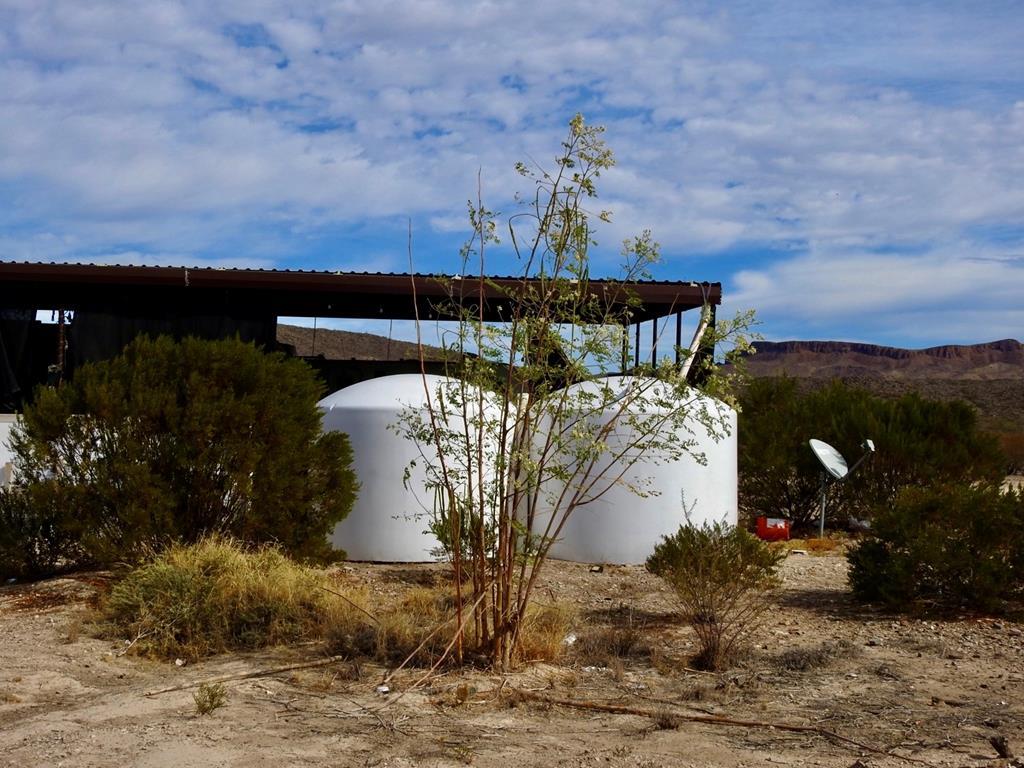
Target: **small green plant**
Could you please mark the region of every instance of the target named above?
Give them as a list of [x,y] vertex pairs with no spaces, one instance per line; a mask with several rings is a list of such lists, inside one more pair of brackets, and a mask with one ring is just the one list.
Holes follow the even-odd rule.
[[684,525],[673,535],[665,537],[645,563],[648,570],[666,580],[681,600],[684,616],[697,635],[700,650],[692,662],[701,669],[716,670],[726,668],[739,649],[741,643],[757,625],[759,620],[770,607],[765,593],[778,585],[777,568],[785,553],[771,547],[740,528],[718,523],[698,528]]
[[877,512],[869,536],[848,552],[850,584],[856,596],[865,601],[882,603],[892,608],[931,607],[947,609],[969,608],[998,614],[1019,607],[1024,598],[1024,494],[1002,491],[994,484],[951,484],[905,489],[892,506]]
[[224,683],[203,683],[198,688],[193,696],[195,704],[196,713],[201,716],[207,715],[224,706],[227,702],[227,691]]
[[[226,537],[209,537],[193,545],[174,545],[126,575],[112,590],[102,607],[101,631],[108,636],[134,639],[134,651],[164,658],[196,658],[228,650],[255,648],[324,637],[326,627],[360,628],[367,619],[353,604],[361,603],[361,596],[355,592],[343,599],[325,590],[326,578],[321,572],[296,564],[273,547],[250,548]],[[340,591],[339,585],[330,584],[331,590]]]

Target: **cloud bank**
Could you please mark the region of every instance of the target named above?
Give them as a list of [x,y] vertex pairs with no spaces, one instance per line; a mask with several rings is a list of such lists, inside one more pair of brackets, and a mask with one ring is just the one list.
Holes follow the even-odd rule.
[[[521,158],[549,161],[573,112],[605,125],[620,164],[602,179],[602,206],[614,209],[614,223],[601,232],[595,271],[612,273],[619,240],[646,227],[652,229],[666,254],[658,278],[723,280],[730,306],[759,308],[768,337],[829,337],[918,345],[1024,335],[1024,49],[1017,38],[1024,12],[1016,3],[828,3],[522,2],[258,2],[6,0],[0,14],[0,259],[405,270],[407,222],[413,222],[416,268],[426,271],[452,269],[465,226],[461,214],[480,177],[492,209],[513,210],[512,193],[524,187],[511,168]],[[495,272],[514,270],[506,252],[496,252]]]

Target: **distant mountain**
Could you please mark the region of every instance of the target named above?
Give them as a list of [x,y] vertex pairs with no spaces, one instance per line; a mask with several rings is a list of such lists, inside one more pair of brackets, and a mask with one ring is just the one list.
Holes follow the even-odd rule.
[[[418,344],[406,341],[393,340],[386,337],[367,333],[295,326],[279,324],[277,328],[277,341],[281,344],[293,347],[296,355],[306,357],[321,356],[329,360],[397,361],[419,359]],[[426,360],[442,360],[442,349],[425,345],[424,350]]]
[[748,369],[755,377],[787,374],[796,378],[878,378],[898,380],[941,379],[985,381],[1024,379],[1024,345],[1015,340],[1007,340],[971,345],[949,345],[917,350],[845,342],[815,341],[759,342],[755,344],[757,353],[748,359]]
[[897,397],[911,391],[931,399],[967,401],[975,407],[985,428],[1002,432],[1024,432],[1024,344],[1010,339],[975,345],[949,345],[916,350],[844,342],[816,341],[757,342],[757,353],[747,359],[748,372],[755,377],[787,375],[800,381],[807,387],[816,387],[829,380],[838,378],[886,397]]
[[[799,380],[807,387],[816,387],[831,379],[840,378],[882,396],[893,397],[912,391],[932,399],[945,400],[960,399],[975,405],[984,427],[1000,431],[1024,431],[1024,344],[1014,340],[1004,340],[985,344],[945,346],[914,350],[844,342],[810,341],[757,342],[757,353],[747,359],[749,373],[755,377],[788,375]],[[417,344],[365,333],[280,325],[277,334],[279,343],[291,346],[299,356],[322,356],[327,359],[376,361],[418,359]],[[426,360],[442,360],[442,349],[425,347]]]

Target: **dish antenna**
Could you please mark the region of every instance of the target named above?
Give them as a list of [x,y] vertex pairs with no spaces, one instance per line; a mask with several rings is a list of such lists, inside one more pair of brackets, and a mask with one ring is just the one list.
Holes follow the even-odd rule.
[[848,467],[847,462],[839,451],[829,444],[817,439],[810,439],[809,444],[810,448],[823,467],[821,489],[820,539],[824,537],[824,532],[827,490],[830,481],[837,482],[843,481],[859,467],[861,463],[875,452],[875,447],[872,439],[865,439],[861,446],[865,452],[852,467]]

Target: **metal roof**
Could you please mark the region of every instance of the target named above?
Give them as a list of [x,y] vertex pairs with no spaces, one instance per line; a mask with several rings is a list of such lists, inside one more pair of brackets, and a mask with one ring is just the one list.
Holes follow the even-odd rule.
[[[413,319],[417,303],[421,319],[434,316],[437,303],[449,297],[445,276],[418,274],[163,266],[103,265],[74,263],[0,262],[0,308],[57,308],[111,311],[112,307],[139,313],[187,311],[218,313],[229,311],[250,315]],[[662,281],[640,281],[629,288],[642,304],[632,319],[640,321],[721,302],[721,283]],[[514,276],[488,276],[483,292],[486,319],[501,320],[500,300],[507,301],[519,291],[540,281]],[[590,280],[591,293],[615,305],[623,301],[621,285],[611,278]],[[480,296],[479,280],[474,276],[463,279],[463,294],[468,302]]]

